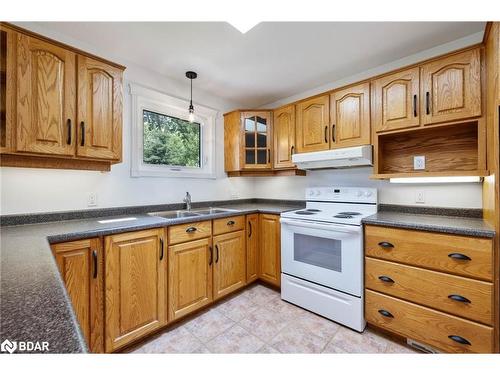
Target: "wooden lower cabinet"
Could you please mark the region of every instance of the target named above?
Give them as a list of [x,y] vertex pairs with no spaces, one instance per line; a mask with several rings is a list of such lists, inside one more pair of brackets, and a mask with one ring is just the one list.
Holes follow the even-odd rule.
[[169,300],[168,316],[170,321],[178,319],[212,302],[213,298],[212,289],[212,283],[213,251],[211,237],[198,240],[192,241],[171,246],[168,248],[169,278],[168,284]]
[[261,214],[259,218],[259,238],[260,247],[259,250],[259,278],[266,282],[279,287],[281,280],[281,242],[280,219],[280,215]]
[[76,241],[51,245],[61,275],[72,303],[75,314],[88,347],[91,352],[99,353],[103,351],[103,319],[103,296],[102,292],[103,280],[103,254],[101,240],[97,238]]
[[259,260],[258,256],[259,252],[259,214],[252,214],[246,216],[246,279],[247,283],[253,282],[258,279],[259,275]]
[[105,299],[106,303],[105,314],[105,352],[112,352],[147,334],[156,330],[167,323],[166,306],[166,268],[167,258],[164,245],[164,229],[153,229],[114,235],[105,237]]
[[491,353],[493,349],[493,328],[448,314],[369,290],[365,291],[365,317],[367,322],[383,328],[387,330],[428,344],[445,352],[462,353]]
[[246,273],[245,230],[233,232],[213,237],[213,252],[214,256],[213,265],[213,291],[214,301],[246,285]]

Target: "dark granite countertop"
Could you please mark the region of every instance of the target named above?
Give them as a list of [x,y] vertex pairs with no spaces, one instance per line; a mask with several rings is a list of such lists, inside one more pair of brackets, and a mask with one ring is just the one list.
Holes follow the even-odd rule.
[[455,234],[491,238],[495,236],[495,230],[491,227],[481,218],[422,214],[392,211],[379,211],[378,213],[363,219],[362,222],[368,224],[391,227],[429,231],[434,232]]
[[[0,253],[1,263],[0,296],[1,301],[0,342],[6,339],[17,341],[48,341],[50,352],[60,353],[75,352],[86,352],[87,348],[73,311],[70,301],[50,249],[50,243],[67,241],[151,228],[168,226],[183,223],[200,221],[258,212],[275,214],[303,207],[298,204],[291,205],[284,202],[248,203],[219,205],[218,207],[230,208],[237,211],[195,217],[172,219],[150,216],[144,213],[115,216],[22,225],[4,226],[0,228]],[[136,220],[101,224],[97,220],[118,218],[135,216]]]

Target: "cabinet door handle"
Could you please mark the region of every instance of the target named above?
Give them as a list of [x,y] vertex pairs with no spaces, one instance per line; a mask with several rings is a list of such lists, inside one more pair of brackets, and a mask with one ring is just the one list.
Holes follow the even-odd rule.
[[219,257],[219,250],[218,245],[215,245],[216,252],[216,256],[215,263],[218,263]]
[[328,143],[328,126],[325,126],[325,133],[324,135],[325,143]]
[[67,144],[70,145],[71,145],[72,141],[72,128],[71,119],[67,119]]
[[390,312],[386,310],[381,309],[377,311],[382,315],[386,317],[393,318],[395,317],[390,313]]
[[462,337],[457,335],[450,335],[447,337],[454,341],[461,344],[466,345],[471,345],[471,343],[469,341]]
[[213,249],[211,245],[209,248],[210,257],[209,260],[209,266],[211,266],[213,262]]
[[459,260],[470,261],[471,259],[471,258],[463,254],[459,253],[451,253],[447,256],[453,259]]
[[335,128],[336,130],[335,125],[334,123],[332,126],[332,142],[336,143],[334,142],[336,142],[335,137]]
[[468,299],[460,295],[459,295],[451,294],[453,295],[449,295],[448,298],[455,301],[464,303],[468,303],[472,302]]
[[392,243],[384,241],[378,243],[379,246],[384,248],[386,249],[390,249],[394,248],[394,245]]
[[248,221],[249,228],[249,232],[248,237],[250,238],[252,235],[252,225],[250,221]]
[[226,225],[231,226],[235,224],[235,221],[231,220],[226,223],[228,224]]
[[189,227],[185,230],[187,233],[191,233],[197,231],[197,228],[195,227],[191,227],[193,226]]
[[160,238],[160,262],[163,259],[164,255],[164,243],[162,238]]
[[426,92],[426,114],[429,115],[430,113],[430,93],[428,92]]
[[384,282],[390,283],[394,283],[394,280],[391,278],[387,276],[379,276],[378,279]]
[[294,153],[294,146],[292,145],[291,147],[290,154],[293,155]]
[[81,135],[81,146],[84,146],[85,144],[85,125],[83,121],[80,123]]
[[417,117],[417,97],[416,93],[413,97],[413,111],[414,117]]
[[271,162],[271,158],[270,149],[268,149],[268,163],[270,163]]
[[98,260],[97,251],[95,250],[92,251],[93,265],[93,277],[94,279],[97,278],[98,270]]

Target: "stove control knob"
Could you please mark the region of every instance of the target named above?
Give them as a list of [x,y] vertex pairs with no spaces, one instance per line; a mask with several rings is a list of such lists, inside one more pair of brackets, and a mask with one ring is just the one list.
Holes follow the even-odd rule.
[[358,190],[356,194],[357,197],[361,197],[363,195],[362,191],[360,191]]
[[367,191],[364,193],[365,197],[369,197],[373,194],[369,191]]
[[309,196],[313,196],[314,195],[314,191],[313,190],[309,190],[308,194]]

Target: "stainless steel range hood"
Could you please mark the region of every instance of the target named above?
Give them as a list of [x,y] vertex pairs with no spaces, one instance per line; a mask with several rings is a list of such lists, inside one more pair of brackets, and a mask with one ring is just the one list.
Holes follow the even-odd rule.
[[296,164],[299,169],[314,169],[337,168],[344,168],[362,166],[372,166],[372,145],[363,145],[365,146],[360,146],[322,151],[306,153],[293,154],[292,159],[293,163]]

